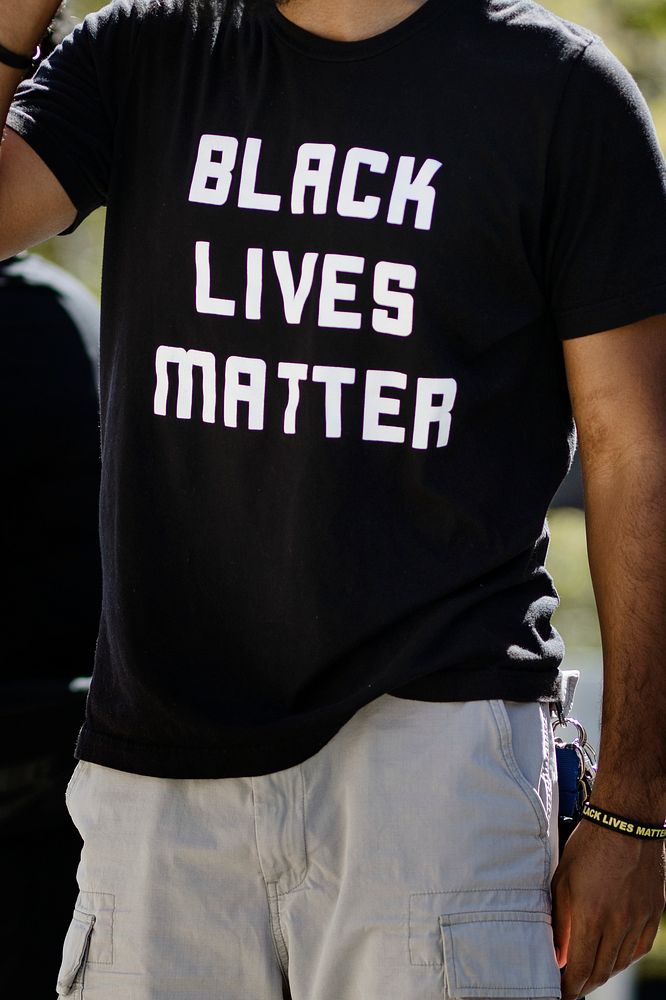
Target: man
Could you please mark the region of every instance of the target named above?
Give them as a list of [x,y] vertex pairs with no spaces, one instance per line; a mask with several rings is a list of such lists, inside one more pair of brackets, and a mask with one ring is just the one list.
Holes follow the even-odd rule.
[[[124,0],[87,21],[15,99],[0,164],[1,251],[5,254],[72,226],[100,203],[108,204],[102,349],[102,543],[105,593],[95,672],[68,805],[84,840],[77,906],[65,946],[58,991],[65,996],[325,1000],[580,996],[648,950],[663,906],[664,686],[660,642],[664,612],[666,213],[663,163],[646,108],[633,83],[594,36],[526,2],[475,0],[291,0],[282,6]],[[569,841],[553,882],[555,950],[550,927],[550,877],[554,867],[552,741],[547,706],[556,689],[562,646],[549,621],[557,600],[545,569],[545,510],[569,464],[574,404],[585,471],[591,560],[605,644],[604,730],[592,811]],[[20,66],[55,8],[49,2],[6,0],[0,6],[0,57]],[[8,109],[21,71],[3,66],[3,99]]]

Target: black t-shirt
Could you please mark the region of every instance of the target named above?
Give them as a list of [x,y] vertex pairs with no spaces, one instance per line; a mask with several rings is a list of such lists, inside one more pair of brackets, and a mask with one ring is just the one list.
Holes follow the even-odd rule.
[[545,512],[569,464],[574,435],[559,339],[591,334],[666,311],[666,204],[664,166],[646,106],[631,78],[596,37],[526,1],[430,0],[395,28],[367,40],[347,43],[322,39],[295,26],[279,12],[237,19],[223,4],[122,1],[87,19],[19,93],[9,120],[53,170],[83,216],[102,203],[108,206],[104,273],[102,349],[102,544],[105,587],[97,660],[79,756],[115,768],[164,776],[244,776],[286,768],[317,751],[357,709],[385,691],[416,699],[538,698],[550,692],[562,654],[562,642],[549,623],[558,599],[545,568]]
[[4,511],[2,544],[5,585],[2,600],[2,654],[0,670],[0,766],[45,752],[70,754],[83,716],[82,698],[70,692],[69,681],[92,672],[101,601],[101,574],[98,532],[98,501],[100,470],[98,401],[99,307],[88,291],[63,270],[32,254],[0,263],[0,322],[3,350],[0,389],[2,402]]

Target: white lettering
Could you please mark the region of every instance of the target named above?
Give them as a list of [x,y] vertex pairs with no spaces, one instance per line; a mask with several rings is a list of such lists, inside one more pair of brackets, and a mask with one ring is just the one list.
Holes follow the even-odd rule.
[[[451,412],[455,402],[457,391],[457,383],[455,379],[449,378],[440,379],[436,378],[418,378],[417,387],[412,447],[416,449],[428,449],[430,425],[438,424],[438,430],[436,447],[440,448],[448,445],[451,423]],[[437,404],[433,403],[436,397],[440,397],[441,401]]]
[[168,364],[177,364],[178,382],[176,415],[178,419],[191,419],[192,413],[193,385],[193,368],[201,368],[203,397],[202,410],[202,420],[207,423],[214,423],[216,404],[216,367],[215,356],[209,352],[162,345],[158,349],[155,356],[156,386],[154,397],[154,414],[166,417],[169,386]]
[[236,304],[234,300],[212,297],[211,292],[210,259],[210,242],[197,241],[195,248],[196,286],[196,309],[199,313],[224,316],[234,316]]
[[414,177],[415,158],[410,156],[400,156],[389,207],[387,220],[390,224],[403,225],[407,201],[414,201],[417,205],[415,224],[416,229],[429,230],[431,226],[436,193],[430,183],[442,165],[440,161],[428,158]]
[[414,299],[408,292],[400,292],[391,288],[391,281],[396,282],[400,288],[414,290],[416,283],[417,270],[411,265],[382,261],[376,265],[374,276],[374,300],[377,305],[396,309],[396,315],[392,316],[387,309],[374,309],[372,316],[373,329],[378,332],[404,337],[411,335],[413,331]]
[[382,388],[395,388],[403,391],[408,383],[406,374],[392,371],[368,370],[366,376],[365,398],[363,424],[363,440],[397,443],[403,443],[405,439],[405,431],[403,427],[384,425],[379,422],[380,415],[390,415],[397,416],[400,411],[400,400],[392,397],[387,398],[382,396]]
[[280,208],[282,198],[278,195],[260,193],[256,191],[257,173],[262,144],[262,140],[255,138],[247,138],[241,172],[240,186],[238,204],[239,208],[277,212]]
[[298,288],[296,288],[288,251],[273,251],[274,264],[282,295],[286,322],[297,325],[301,321],[304,306],[313,286],[315,269],[319,254],[313,252],[304,254]]
[[[195,369],[200,371],[197,399],[201,398],[201,418],[204,423],[214,424],[216,417],[216,358],[211,352],[163,345],[156,350],[155,361],[156,380],[153,407],[156,416],[166,416],[171,390],[176,389],[175,412],[179,420],[191,420],[193,414]],[[441,448],[449,444],[453,410],[457,397],[458,385],[455,378],[417,378],[411,446],[415,449]],[[239,404],[247,404],[247,426],[249,430],[264,430],[267,366],[263,359],[232,356],[226,359],[223,414],[225,427],[237,428]],[[362,440],[404,444],[406,439],[406,427],[383,422],[385,417],[400,417],[402,400],[398,395],[384,394],[391,390],[401,393],[407,388],[408,376],[401,372],[369,369],[365,374],[365,386],[362,432]],[[340,439],[343,433],[343,402],[352,413],[350,397],[344,394],[343,387],[354,385],[357,380],[356,368],[314,364],[311,376],[312,382],[324,385],[325,435],[327,439]],[[289,361],[270,365],[273,376],[287,383],[287,398],[282,426],[286,435],[296,435],[302,384],[309,378],[310,366],[304,363]],[[597,819],[609,823],[607,816],[597,811]],[[176,383],[170,378],[176,365]],[[438,429],[435,435],[430,432],[433,425]]]
[[[264,407],[266,376],[266,362],[260,359],[231,356],[227,360],[225,368],[224,422],[227,427],[238,427],[238,403],[248,402],[248,430],[262,430],[264,425]],[[248,376],[248,382],[241,382],[241,375]]]
[[356,377],[356,369],[330,366],[313,366],[312,381],[325,384],[325,404],[326,438],[340,438],[342,434],[342,384],[354,384]]
[[261,320],[261,313],[263,282],[263,250],[259,248],[249,248],[247,252],[247,273],[245,317],[251,320]]
[[[432,182],[443,165],[438,159],[427,158],[418,167],[415,156],[398,157],[386,217],[390,225],[403,225],[408,203],[414,203],[414,229],[425,230],[431,229],[437,192]],[[200,137],[189,193],[189,201],[222,207],[228,201],[238,160],[239,140],[232,136],[205,134]],[[328,211],[333,175],[337,153],[333,143],[306,142],[298,148],[292,177],[290,207],[292,214],[301,215],[308,211],[315,215],[325,215]],[[386,151],[353,146],[345,154],[335,204],[339,217],[369,220],[377,218],[384,202],[384,197],[376,194],[361,195],[363,177],[367,172],[377,175],[387,175],[391,161]],[[245,141],[238,185],[237,202],[239,209],[278,212],[283,205],[283,194],[259,192],[257,188],[264,140],[249,136]]]
[[341,301],[354,302],[356,297],[356,285],[338,281],[338,272],[362,275],[365,265],[365,258],[340,254],[326,254],[323,263],[318,322],[321,327],[344,329],[360,329],[362,317],[358,312],[337,311],[336,302]]
[[[219,206],[225,205],[231,187],[232,173],[236,160],[238,149],[238,140],[230,136],[205,134],[201,136],[188,201]],[[213,153],[221,154],[220,160],[213,160]],[[209,186],[210,180],[215,183]]]
[[307,379],[309,367],[307,364],[280,362],[278,366],[278,378],[288,380],[288,400],[284,416],[284,433],[292,435],[296,433],[296,417],[300,399],[300,382]]
[[359,168],[362,164],[368,166],[371,172],[382,174],[386,172],[389,160],[388,154],[380,151],[354,147],[347,154],[342,175],[337,208],[338,214],[342,216],[363,219],[372,219],[377,216],[381,202],[380,198],[375,196],[368,196],[362,200],[356,199],[356,188],[358,181]]
[[[335,145],[320,143],[306,143],[301,145],[298,151],[292,189],[291,208],[293,214],[305,214],[305,193],[308,188],[312,188],[314,192],[313,201],[313,215],[326,214],[332,173],[336,149]],[[317,166],[311,166],[315,162]]]

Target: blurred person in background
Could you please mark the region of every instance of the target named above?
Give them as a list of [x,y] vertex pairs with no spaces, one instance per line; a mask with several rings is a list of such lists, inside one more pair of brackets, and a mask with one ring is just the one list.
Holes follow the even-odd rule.
[[[0,667],[0,931],[4,968],[30,969],[30,998],[51,996],[76,892],[76,870],[82,842],[65,809],[64,790],[71,773],[71,754],[85,713],[85,677],[91,674],[101,597],[101,577],[98,535],[99,449],[98,389],[99,309],[91,294],[70,275],[36,255],[21,254],[0,263],[0,327],[3,356],[0,380],[2,406],[4,507],[3,536],[2,663]],[[41,46],[46,56],[65,31],[65,18],[60,16]]]
[[[0,0],[0,77],[8,124],[0,162],[0,253],[71,228],[102,203],[107,205],[101,358],[103,611],[93,678],[69,793],[69,809],[84,839],[77,901],[57,986],[62,996],[144,1000],[433,1000],[437,997],[575,998],[649,950],[663,905],[664,673],[660,668],[665,588],[666,211],[664,164],[647,108],[634,82],[596,36],[526,0],[302,0],[226,4],[212,0],[122,0],[89,17],[15,95],[19,71],[55,6],[52,0]],[[593,813],[573,832],[555,872],[555,779],[549,703],[562,694],[562,643],[550,620],[558,599],[545,568],[547,507],[570,464],[575,414],[580,437],[592,568],[604,639],[604,723]]]

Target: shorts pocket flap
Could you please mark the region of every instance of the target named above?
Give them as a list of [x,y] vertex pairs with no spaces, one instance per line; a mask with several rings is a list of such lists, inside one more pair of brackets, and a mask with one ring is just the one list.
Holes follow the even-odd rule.
[[452,913],[439,917],[448,995],[453,998],[503,998],[530,997],[556,998],[561,995],[560,974],[553,948],[550,916],[545,913],[515,910],[499,910],[478,912]]
[[57,991],[60,995],[67,996],[71,991],[77,976],[83,966],[86,956],[95,919],[94,915],[75,910],[74,914],[65,938],[63,949],[63,956],[57,983]]

